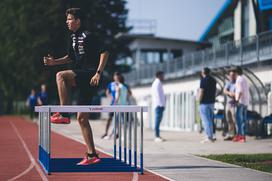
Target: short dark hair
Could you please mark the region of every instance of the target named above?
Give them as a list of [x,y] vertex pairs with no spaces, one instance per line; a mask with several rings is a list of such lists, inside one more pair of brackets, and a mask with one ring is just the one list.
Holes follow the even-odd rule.
[[120,75],[119,78],[120,83],[124,84],[125,80],[125,79],[123,75]]
[[114,71],[114,76],[121,76],[120,72],[116,71],[115,73]]
[[206,75],[210,75],[211,70],[207,67],[204,67],[203,69],[203,73]]
[[67,17],[69,13],[70,14],[73,15],[75,19],[80,19],[82,22],[84,19],[84,14],[81,10],[80,8],[70,8],[66,10],[66,15]]
[[235,73],[236,73],[236,69],[233,68],[229,70],[228,73],[228,74],[232,72]]
[[242,67],[241,66],[237,66],[236,69],[236,71],[238,75],[242,75],[243,73]]
[[164,75],[164,72],[162,71],[157,71],[156,74],[157,79],[159,76]]

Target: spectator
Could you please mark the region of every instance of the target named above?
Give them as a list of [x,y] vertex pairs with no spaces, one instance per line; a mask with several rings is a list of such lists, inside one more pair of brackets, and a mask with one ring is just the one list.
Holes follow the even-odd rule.
[[[111,99],[111,105],[114,105],[115,102],[116,90],[118,79],[121,75],[119,72],[115,72],[113,76],[113,80],[112,82],[108,84],[106,92],[107,97],[110,97]],[[109,139],[108,132],[109,128],[113,118],[114,113],[109,113],[109,118],[107,120],[105,133],[102,135],[101,139]]]
[[41,90],[38,95],[39,98],[41,102],[41,105],[48,105],[48,96],[46,86],[47,85],[43,84],[41,86]]
[[206,134],[206,138],[205,139],[201,141],[201,143],[212,142],[216,141],[215,140],[213,134],[213,127],[214,111],[214,107],[216,91],[216,82],[214,78],[210,76],[210,69],[206,67],[202,71],[202,78],[200,82],[199,100],[200,102],[200,116],[203,123],[204,129]]
[[156,78],[152,84],[152,98],[153,104],[155,111],[155,137],[154,141],[157,142],[161,142],[165,141],[160,135],[160,124],[162,120],[163,114],[163,113],[165,109],[166,100],[162,84],[162,82],[164,79],[164,74],[162,71],[158,71],[156,74]]
[[31,92],[27,99],[26,103],[27,107],[29,107],[30,118],[33,119],[35,115],[35,106],[37,105],[38,101],[38,100],[35,89],[31,89]]
[[128,105],[128,85],[127,87],[124,83],[124,78],[121,74],[119,77],[118,75],[117,82],[116,90],[115,101],[115,105]]
[[246,141],[245,132],[245,122],[247,118],[247,107],[249,104],[249,88],[248,83],[246,79],[243,74],[242,68],[238,66],[236,69],[236,71],[238,75],[235,86],[236,86],[235,97],[235,99],[237,103],[236,117],[237,125],[238,131],[237,129],[237,134],[233,139],[234,142],[244,142]]
[[235,108],[236,110],[235,97],[235,84],[237,76],[235,70],[230,70],[229,73],[229,79],[230,81],[226,84],[224,89],[224,93],[227,97],[226,110],[226,120],[228,124],[228,131],[226,136],[224,139],[225,141],[230,140],[231,140],[234,138],[236,131],[236,126],[235,128],[236,121]]

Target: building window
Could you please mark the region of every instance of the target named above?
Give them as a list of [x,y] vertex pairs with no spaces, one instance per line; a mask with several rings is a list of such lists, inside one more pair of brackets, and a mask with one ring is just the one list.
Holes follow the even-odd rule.
[[242,38],[250,36],[249,35],[249,4],[248,0],[243,0],[242,3]]
[[173,50],[171,51],[172,55],[172,56],[174,59],[177,58],[181,57],[183,53],[182,50]]
[[159,63],[160,61],[160,53],[156,51],[142,51],[141,53],[141,57],[142,63],[147,64]]

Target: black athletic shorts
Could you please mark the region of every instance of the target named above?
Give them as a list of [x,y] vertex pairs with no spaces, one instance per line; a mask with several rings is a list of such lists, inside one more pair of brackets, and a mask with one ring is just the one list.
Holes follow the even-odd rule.
[[96,71],[94,70],[86,70],[76,69],[72,71],[76,74],[75,80],[76,84],[76,88],[78,91],[77,104],[80,105],[90,105],[94,96],[96,95],[98,90],[98,86],[94,86],[90,85],[90,81],[93,76],[95,75]]
[[115,113],[111,112],[109,114],[109,119],[113,119],[114,114]]

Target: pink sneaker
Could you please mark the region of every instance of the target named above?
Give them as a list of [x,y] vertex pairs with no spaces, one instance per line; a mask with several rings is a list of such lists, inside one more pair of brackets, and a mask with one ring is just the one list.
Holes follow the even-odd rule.
[[71,122],[69,117],[63,117],[60,113],[59,115],[55,115],[51,116],[51,123],[58,124],[70,124],[70,122]]
[[240,135],[235,135],[233,139],[232,140],[233,142],[237,142],[240,138]]
[[236,141],[242,143],[246,142],[246,137],[244,136],[240,136],[240,138]]
[[61,113],[58,112],[54,113],[51,117],[51,118],[58,117],[61,115],[59,114]]
[[100,162],[101,161],[97,154],[88,154],[86,153],[85,157],[78,163],[76,164],[79,165],[85,165],[96,164]]

